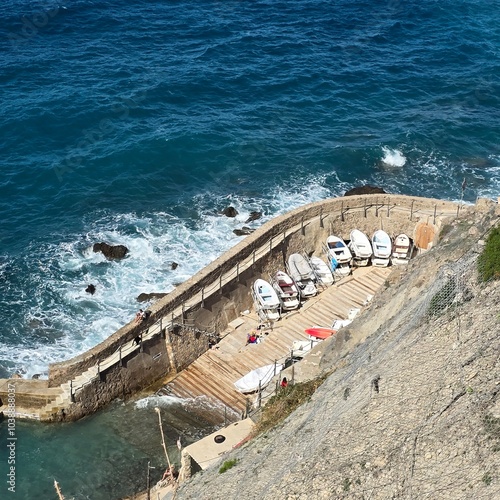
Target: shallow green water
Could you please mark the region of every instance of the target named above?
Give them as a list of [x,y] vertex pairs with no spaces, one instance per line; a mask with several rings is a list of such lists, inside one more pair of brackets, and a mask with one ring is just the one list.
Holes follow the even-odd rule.
[[15,493],[9,492],[8,476],[7,420],[0,424],[1,437],[0,441],[1,457],[0,472],[3,478],[0,497],[27,500],[57,498],[53,485],[56,478],[66,499],[114,500],[146,488],[147,461],[156,468],[151,471],[152,483],[160,478],[166,467],[166,459],[162,447],[156,406],[160,407],[164,432],[171,461],[179,464],[180,454],[175,442],[180,437],[184,446],[214,430],[214,426],[204,419],[200,405],[167,397],[153,397],[141,401],[124,403],[118,402],[100,413],[73,423],[45,424],[16,421],[15,433],[17,437],[15,455]]

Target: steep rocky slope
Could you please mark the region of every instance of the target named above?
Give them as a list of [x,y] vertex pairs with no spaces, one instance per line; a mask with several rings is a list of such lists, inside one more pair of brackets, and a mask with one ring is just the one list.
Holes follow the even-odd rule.
[[334,498],[375,499],[401,498],[456,499],[499,498],[500,432],[499,373],[500,281],[478,284],[475,264],[484,234],[497,222],[496,206],[492,205],[482,212],[469,210],[458,220],[442,228],[441,242],[432,250],[412,262],[407,269],[395,269],[385,289],[342,335],[343,343],[336,339],[322,343],[318,372],[332,372],[312,398],[273,430],[223,458],[237,458],[237,464],[221,475],[218,466],[196,475],[177,490],[176,499],[330,499]]

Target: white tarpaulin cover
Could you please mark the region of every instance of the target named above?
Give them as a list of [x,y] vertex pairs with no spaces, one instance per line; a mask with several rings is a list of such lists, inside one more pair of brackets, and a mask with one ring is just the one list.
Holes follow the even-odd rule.
[[259,381],[261,389],[265,387],[270,382],[274,375],[280,372],[283,368],[283,364],[271,364],[269,365],[263,366],[253,370],[237,381],[234,384],[237,390],[243,393],[254,392],[259,389]]

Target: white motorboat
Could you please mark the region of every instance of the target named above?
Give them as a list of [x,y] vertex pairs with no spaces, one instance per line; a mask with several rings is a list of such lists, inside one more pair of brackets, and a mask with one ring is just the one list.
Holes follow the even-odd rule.
[[358,266],[367,266],[373,253],[372,248],[370,242],[368,238],[364,233],[356,229],[350,232],[350,240],[349,247],[353,255],[353,259],[354,263]]
[[351,252],[343,239],[335,235],[331,235],[326,239],[326,244],[329,261],[332,271],[341,276],[348,276],[351,272],[351,266],[352,256]]
[[328,286],[332,285],[334,282],[334,278],[328,266],[320,257],[312,256],[309,260],[314,273],[318,279],[323,285]]
[[283,368],[283,364],[270,364],[254,369],[238,380],[233,384],[240,393],[250,393],[265,388],[276,374],[280,372]]
[[297,253],[289,256],[288,263],[288,270],[290,275],[297,286],[301,297],[306,298],[314,296],[317,294],[317,289],[315,283],[315,277],[312,268],[303,256]]
[[300,304],[299,292],[297,287],[291,277],[283,271],[278,271],[275,275],[272,281],[273,287],[275,290],[281,303],[282,310],[292,310],[297,308]]
[[407,264],[410,257],[410,247],[411,245],[409,237],[405,234],[399,234],[394,240],[392,256],[391,260],[393,264],[398,265],[403,264]]
[[381,230],[376,230],[372,237],[372,246],[373,250],[372,265],[379,267],[387,267],[389,264],[392,251],[392,242],[389,236],[385,231]]
[[254,282],[253,291],[254,299],[259,315],[264,315],[268,321],[276,321],[280,319],[280,301],[276,292],[272,286],[266,281],[262,279],[258,279]]

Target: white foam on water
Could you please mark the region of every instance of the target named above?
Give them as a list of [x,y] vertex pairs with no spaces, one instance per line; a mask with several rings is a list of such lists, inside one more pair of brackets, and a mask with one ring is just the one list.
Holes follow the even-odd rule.
[[[20,318],[15,328],[16,345],[0,345],[0,365],[11,372],[17,371],[29,377],[36,373],[46,377],[49,363],[66,360],[91,348],[133,319],[139,307],[149,307],[148,303],[137,303],[136,298],[140,293],[169,292],[229,249],[243,238],[235,235],[232,230],[246,226],[256,228],[276,216],[308,203],[327,198],[333,195],[325,185],[330,176],[311,176],[288,186],[277,186],[265,196],[259,197],[229,195],[217,197],[199,194],[192,199],[193,218],[183,219],[164,212],[141,215],[132,212],[120,214],[99,213],[83,223],[87,226],[84,234],[64,237],[65,241],[50,243],[36,249],[37,261],[28,256],[23,257],[25,266],[24,274],[28,276],[21,285],[23,297],[13,297],[7,307],[20,308]],[[92,252],[92,245],[97,242],[126,245],[130,252],[124,260],[109,261],[100,253]],[[217,212],[230,205],[240,212],[236,218],[229,218]],[[246,223],[251,211],[263,212],[262,219]],[[95,295],[84,292],[89,283],[96,285]],[[172,261],[178,263],[177,269],[171,270]]]
[[182,404],[183,400],[180,398],[173,396],[162,396],[154,395],[135,401],[134,406],[137,409],[141,409],[170,406],[174,404]]
[[382,159],[382,163],[389,166],[394,167],[403,167],[406,163],[407,159],[400,150],[396,149],[391,149],[387,146],[383,146],[381,151],[385,154]]

